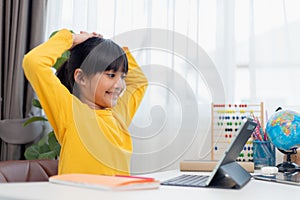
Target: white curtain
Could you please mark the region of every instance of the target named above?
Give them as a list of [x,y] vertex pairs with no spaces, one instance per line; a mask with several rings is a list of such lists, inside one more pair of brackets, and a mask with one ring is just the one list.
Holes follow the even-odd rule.
[[[236,61],[239,66],[238,71],[242,74],[247,74],[249,78],[247,85],[249,90],[244,91],[237,85],[241,95],[238,97],[238,93],[235,95],[237,99],[241,99],[257,101],[263,101],[269,114],[272,114],[278,106],[288,109],[294,109],[300,113],[300,94],[298,89],[300,72],[300,59],[299,55],[300,39],[299,35],[300,31],[300,14],[298,10],[300,2],[296,0],[251,0],[247,2],[241,1],[236,1],[236,44]],[[242,81],[242,78],[237,75],[236,80]]]
[[272,112],[277,105],[296,108],[300,98],[300,93],[297,94],[297,85],[300,73],[298,51],[299,41],[298,37],[300,15],[296,8],[297,0],[214,0],[189,0],[185,1],[173,0],[160,1],[156,0],[116,0],[112,1],[102,0],[50,0],[48,4],[48,14],[47,37],[52,32],[61,28],[69,28],[76,32],[81,30],[98,32],[124,46],[128,46],[148,77],[150,86],[130,128],[133,137],[134,151],[132,162],[132,173],[143,173],[174,168],[178,168],[179,162],[185,159],[210,159],[211,145],[210,126],[211,117],[210,103],[236,102],[237,103],[264,102]]

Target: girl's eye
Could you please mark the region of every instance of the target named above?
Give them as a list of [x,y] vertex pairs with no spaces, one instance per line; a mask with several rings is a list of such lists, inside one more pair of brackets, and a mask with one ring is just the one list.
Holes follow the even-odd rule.
[[115,76],[115,74],[107,74],[107,76],[111,77],[109,78],[114,78]]

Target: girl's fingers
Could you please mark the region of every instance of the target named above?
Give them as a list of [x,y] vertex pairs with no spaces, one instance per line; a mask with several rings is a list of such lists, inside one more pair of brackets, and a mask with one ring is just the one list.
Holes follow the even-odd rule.
[[84,34],[88,35],[92,37],[98,37],[103,38],[103,35],[95,32],[89,33],[85,31],[80,31],[80,34]]
[[88,34],[88,32],[82,31],[80,31],[80,34]]
[[97,37],[103,38],[102,37],[104,36],[95,32],[92,33],[92,34]]
[[78,34],[73,34],[73,44],[72,48],[77,45],[92,37],[96,37],[103,38],[103,36],[102,35],[95,32],[89,33],[84,31],[80,31],[80,33]]

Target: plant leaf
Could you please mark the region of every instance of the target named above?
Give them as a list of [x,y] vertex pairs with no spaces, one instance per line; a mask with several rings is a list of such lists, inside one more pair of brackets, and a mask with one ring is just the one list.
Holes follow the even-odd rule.
[[51,33],[49,38],[50,38],[55,35],[58,31],[58,30]]
[[39,116],[35,116],[33,117],[32,117],[26,121],[24,122],[23,126],[27,126],[27,125],[36,121],[49,121],[44,117]]
[[49,152],[41,153],[38,157],[38,159],[55,159],[55,152],[53,151],[47,151]]
[[38,142],[40,143],[38,143],[39,147],[39,152],[40,154],[45,153],[50,151],[49,145],[45,142],[43,143]]
[[32,101],[32,105],[41,109],[42,109],[42,107],[39,100],[37,99],[33,99]]
[[53,131],[48,134],[48,138],[49,148],[56,153],[56,157],[58,157],[59,156],[61,147],[57,140]]
[[[58,31],[58,30],[51,33],[49,38],[50,38],[55,35]],[[70,31],[71,33],[75,33],[71,30]]]
[[48,135],[45,135],[37,142],[38,146],[44,146],[42,145],[47,144],[47,141]]
[[[68,50],[64,52],[61,57],[58,58],[56,62],[53,66],[53,68],[55,68],[57,70],[68,60],[70,55],[70,50],[69,52]],[[51,33],[50,38],[55,35],[58,31],[55,31]],[[71,30],[70,31],[71,33],[75,33]]]
[[70,54],[70,51],[68,50],[64,52],[61,57],[68,58],[69,58]]
[[57,69],[56,70],[60,68],[68,59],[68,57],[62,57],[58,58],[56,62],[53,66],[53,68]]
[[25,151],[24,155],[27,160],[29,160],[38,159],[39,155],[39,148],[37,144],[32,144],[34,145],[29,146]]

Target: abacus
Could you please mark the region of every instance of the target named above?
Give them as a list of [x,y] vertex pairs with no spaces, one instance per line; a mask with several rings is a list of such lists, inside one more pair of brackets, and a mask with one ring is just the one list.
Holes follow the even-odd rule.
[[[262,127],[264,127],[263,111],[264,113],[263,102],[255,104],[212,104],[211,108],[212,118],[212,122],[211,126],[212,136],[211,140],[212,142],[212,147],[211,160],[220,160],[228,146],[235,137],[238,132],[239,128],[242,124],[244,119],[245,118],[252,115],[252,114],[260,120]],[[243,162],[253,162],[252,139],[253,138],[249,138],[242,151],[236,161]]]

